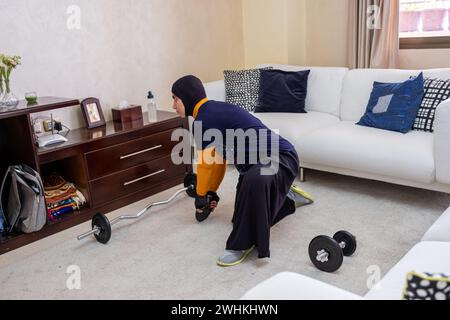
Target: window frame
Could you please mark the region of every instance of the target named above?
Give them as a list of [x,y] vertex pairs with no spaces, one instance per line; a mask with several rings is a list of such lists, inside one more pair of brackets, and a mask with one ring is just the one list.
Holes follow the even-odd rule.
[[409,49],[450,49],[450,36],[428,37],[430,36],[418,37],[400,37],[399,33],[400,43],[400,49],[406,50]]

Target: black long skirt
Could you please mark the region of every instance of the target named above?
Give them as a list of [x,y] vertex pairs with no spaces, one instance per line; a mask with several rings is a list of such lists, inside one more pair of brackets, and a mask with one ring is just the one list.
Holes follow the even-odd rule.
[[295,205],[293,201],[287,197],[290,188],[299,171],[299,159],[295,150],[290,152],[280,153],[279,162],[279,169],[275,175],[262,175],[261,170],[265,165],[259,164],[253,165],[245,174],[241,174],[238,181],[233,219],[233,229],[227,241],[227,250],[246,250],[255,245],[258,250],[259,258],[263,258],[270,257],[270,228],[296,211]]

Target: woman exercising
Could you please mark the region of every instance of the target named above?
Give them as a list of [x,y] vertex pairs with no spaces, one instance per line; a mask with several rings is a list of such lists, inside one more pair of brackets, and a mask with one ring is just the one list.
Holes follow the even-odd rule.
[[[202,82],[194,76],[186,76],[175,82],[172,89],[174,102],[173,107],[181,117],[194,117],[194,135],[198,153],[197,178],[196,217],[199,222],[204,221],[217,206],[220,200],[217,192],[225,174],[227,162],[233,162],[240,174],[237,186],[233,220],[233,229],[227,241],[225,252],[218,258],[217,265],[226,267],[240,264],[256,247],[260,258],[270,257],[269,243],[271,227],[289,215],[293,214],[297,207],[312,203],[312,198],[296,186],[291,186],[299,171],[299,159],[294,147],[289,141],[271,131],[258,119],[242,108],[228,103],[208,100]],[[245,133],[244,139],[239,139],[239,134]],[[236,133],[230,137],[230,132]]]

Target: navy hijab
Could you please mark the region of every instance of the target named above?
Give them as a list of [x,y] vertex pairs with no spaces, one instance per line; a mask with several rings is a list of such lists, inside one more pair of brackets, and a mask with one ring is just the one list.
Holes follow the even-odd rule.
[[194,109],[197,103],[203,99],[207,97],[204,87],[200,79],[192,75],[188,75],[177,80],[173,85],[172,89],[172,93],[176,96],[181,99],[185,107],[186,116],[193,116]]

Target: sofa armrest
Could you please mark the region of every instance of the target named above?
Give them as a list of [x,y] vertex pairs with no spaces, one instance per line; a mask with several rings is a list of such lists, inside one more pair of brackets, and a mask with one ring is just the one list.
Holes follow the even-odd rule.
[[450,242],[450,207],[444,213],[433,225],[426,233],[422,239],[422,241],[441,242]]
[[311,278],[299,274],[287,272],[283,272],[259,284],[244,295],[240,300],[362,300],[363,298],[354,294]]
[[436,166],[436,180],[440,183],[446,184],[450,184],[450,99],[443,102],[437,107],[435,116],[434,131],[435,164]]
[[218,81],[211,82],[207,83],[203,83],[206,91],[207,97],[211,100],[225,102],[226,98],[225,84],[223,79]]

